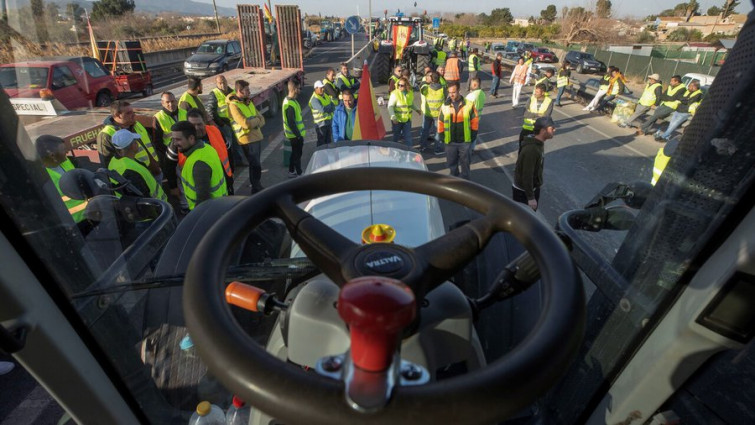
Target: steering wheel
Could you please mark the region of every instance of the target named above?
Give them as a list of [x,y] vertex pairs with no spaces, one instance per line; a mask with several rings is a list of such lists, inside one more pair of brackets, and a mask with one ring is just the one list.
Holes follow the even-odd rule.
[[[211,373],[243,400],[287,424],[344,424],[491,423],[515,414],[549,389],[567,369],[580,344],[585,320],[584,296],[577,272],[564,246],[551,229],[524,206],[493,191],[465,180],[429,172],[392,168],[357,168],[311,174],[273,186],[239,203],[212,226],[197,247],[186,274],[184,293],[185,320],[198,351]],[[278,217],[285,222],[292,237],[315,265],[341,288],[350,280],[363,276],[385,276],[400,280],[414,292],[417,300],[452,276],[480,252],[496,232],[509,232],[526,247],[539,267],[544,288],[544,307],[538,322],[526,339],[506,355],[483,368],[463,375],[425,385],[396,387],[390,402],[379,411],[367,414],[356,411],[345,403],[343,382],[306,372],[273,356],[246,334],[234,319],[223,295],[225,270],[236,247],[258,224],[270,217]],[[357,245],[297,206],[301,202],[338,193],[365,190],[392,190],[419,193],[452,201],[480,212],[483,216],[419,247],[409,248],[394,244]],[[375,270],[368,258],[382,258],[388,254],[402,259],[386,269]]]

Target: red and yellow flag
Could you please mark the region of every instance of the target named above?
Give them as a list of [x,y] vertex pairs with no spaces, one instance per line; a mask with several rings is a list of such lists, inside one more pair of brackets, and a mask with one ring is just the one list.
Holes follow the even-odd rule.
[[91,23],[88,16],[87,17],[87,22],[90,41],[90,45],[92,52],[92,57],[97,58],[95,59],[101,60],[99,53],[99,51]]
[[269,23],[272,23],[273,21],[273,17],[269,8],[267,4],[263,4],[263,12],[265,16]]
[[359,91],[359,100],[356,115],[356,121],[354,126],[352,140],[382,140],[386,133],[385,126],[379,109],[377,103],[372,85],[367,62],[365,61],[362,72],[361,83]]
[[397,60],[402,58],[403,52],[408,44],[411,35],[412,27],[402,25],[398,25],[393,27],[393,39],[396,47],[395,50],[395,59]]

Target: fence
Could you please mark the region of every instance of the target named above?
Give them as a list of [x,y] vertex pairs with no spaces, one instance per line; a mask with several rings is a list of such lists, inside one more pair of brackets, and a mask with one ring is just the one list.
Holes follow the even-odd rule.
[[696,63],[691,63],[680,60],[676,60],[611,52],[594,48],[587,51],[594,54],[597,59],[604,62],[608,65],[617,66],[625,75],[642,77],[643,81],[649,74],[658,73],[661,77],[663,81],[667,82],[672,75],[683,75],[687,73],[697,73],[711,75],[716,75],[720,67],[709,65],[700,65]]

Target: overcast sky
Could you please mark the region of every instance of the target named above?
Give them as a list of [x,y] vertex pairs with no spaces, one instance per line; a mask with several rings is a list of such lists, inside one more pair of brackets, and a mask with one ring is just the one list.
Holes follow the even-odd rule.
[[[416,8],[413,0],[382,0],[372,2],[373,16],[382,16],[383,10],[388,9],[389,16],[398,8],[408,13],[416,11],[420,13],[425,10],[432,15],[438,15],[447,12],[458,12],[489,13],[492,9],[508,7],[515,17],[539,16],[541,10],[550,4],[555,4],[559,13],[562,7],[588,6],[594,4],[594,0],[521,0],[517,1],[495,0],[482,0],[462,2],[458,0],[416,0]],[[343,1],[309,0],[284,0],[280,1],[272,0],[272,4],[298,4],[304,13],[313,14],[321,13],[331,15],[346,16],[359,14],[365,18],[368,14],[368,0]],[[672,8],[684,0],[612,0],[613,16],[620,17],[632,16],[641,17],[657,13],[664,9]],[[242,0],[216,0],[218,5],[235,8],[237,3],[262,5],[262,0],[257,2]],[[697,0],[701,5],[700,12],[705,13],[710,6],[721,6],[725,0]],[[741,0],[740,5],[736,10],[741,13],[749,13],[752,9],[752,0]],[[211,4],[213,0],[194,0]],[[468,5],[469,9],[463,7]]]

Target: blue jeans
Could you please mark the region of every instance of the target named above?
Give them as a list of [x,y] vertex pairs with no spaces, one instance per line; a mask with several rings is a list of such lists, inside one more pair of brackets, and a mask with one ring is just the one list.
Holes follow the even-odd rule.
[[668,140],[676,129],[678,128],[686,121],[691,117],[691,114],[687,113],[678,112],[674,111],[671,116],[669,125],[665,132],[660,136],[664,139]]
[[420,148],[424,149],[428,146],[427,139],[435,128],[435,120],[437,119],[426,115],[423,118],[423,123],[420,135],[420,139],[419,144]]
[[497,92],[499,87],[500,82],[500,78],[495,75],[492,75],[492,80],[490,94],[494,96],[497,96]]
[[392,124],[393,138],[393,142],[398,143],[400,138],[403,138],[406,145],[411,148],[413,145],[411,138],[411,120],[405,122],[397,122],[396,124]]
[[561,98],[566,88],[566,86],[564,86],[558,88],[556,100],[555,104],[558,105],[562,104],[561,103]]

